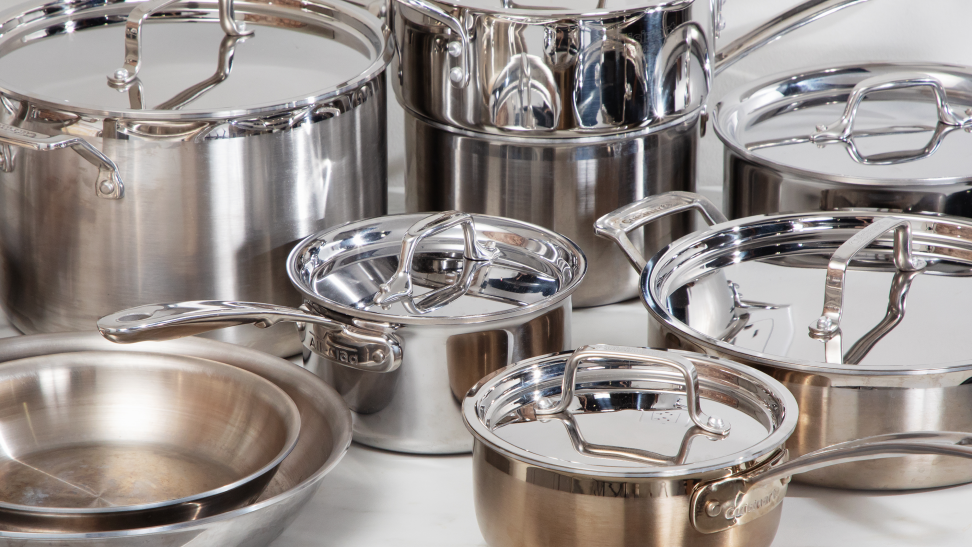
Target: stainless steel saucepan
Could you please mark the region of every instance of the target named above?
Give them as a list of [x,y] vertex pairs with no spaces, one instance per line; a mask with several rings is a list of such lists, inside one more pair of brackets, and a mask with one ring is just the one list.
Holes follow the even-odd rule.
[[723,359],[689,352],[588,345],[578,350],[524,360],[486,378],[471,390],[463,404],[463,417],[476,438],[473,463],[476,512],[482,533],[490,547],[586,546],[621,547],[769,547],[778,527],[787,486],[792,475],[847,462],[864,467],[892,458],[925,453],[972,468],[972,433],[918,432],[882,435],[841,443],[790,460],[784,444],[803,419],[792,394],[779,382],[758,370]]
[[[619,243],[641,274],[642,298],[650,314],[648,344],[726,357],[768,373],[792,391],[801,406],[802,419],[785,446],[797,457],[839,443],[873,435],[932,430],[972,431],[972,342],[967,332],[967,313],[972,307],[972,223],[968,219],[932,214],[909,214],[856,210],[760,215],[727,222],[705,198],[682,192],[649,198],[598,220],[597,231]],[[928,455],[844,466],[802,474],[796,480],[824,486],[865,489],[918,489],[972,482],[972,468],[954,459]],[[627,240],[626,231],[689,208],[701,210],[712,225],[673,243],[646,261]]]
[[[287,281],[284,258],[294,243],[316,230],[386,213],[385,69],[392,55],[382,23],[366,11],[340,1],[238,2],[234,14],[232,0],[172,1],[34,1],[0,9],[0,254],[3,277],[0,301],[14,326],[26,334],[87,329],[105,313],[146,302],[204,299],[255,300],[297,306],[301,299]],[[266,331],[251,329],[226,331],[212,335],[283,356],[299,354],[300,345],[292,325]]]
[[224,363],[184,356],[89,351],[32,357],[4,363],[0,370],[0,391],[5,394],[0,405],[0,529],[16,532],[57,532],[90,533],[167,525],[226,512],[254,502],[261,494],[298,441],[300,418],[298,408],[285,392],[268,380]]
[[98,324],[104,336],[118,343],[173,338],[246,323],[264,327],[283,321],[297,322],[303,339],[305,365],[337,389],[355,413],[355,440],[376,447],[415,453],[453,453],[470,451],[472,440],[463,426],[458,406],[465,392],[483,376],[520,359],[570,348],[571,295],[585,275],[586,259],[571,241],[548,230],[515,220],[453,212],[390,216],[352,223],[310,236],[292,250],[287,265],[293,285],[305,296],[303,309],[244,302],[201,301],[140,306],[102,318]]

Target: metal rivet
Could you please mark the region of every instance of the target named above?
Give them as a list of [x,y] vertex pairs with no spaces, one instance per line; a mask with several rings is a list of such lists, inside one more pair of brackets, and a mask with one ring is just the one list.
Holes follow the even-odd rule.
[[120,68],[114,72],[114,78],[118,80],[124,80],[128,78],[129,72],[128,70],[124,68]]
[[372,355],[372,361],[378,363],[383,362],[385,358],[385,353],[381,350],[377,350],[373,352],[372,351],[371,357]]
[[453,57],[458,57],[462,52],[462,43],[457,41],[453,41],[448,43],[447,48],[449,54]]
[[535,402],[538,409],[545,410],[549,409],[554,406],[552,402],[549,398],[545,397],[541,397]]
[[453,67],[450,71],[449,75],[452,82],[459,83],[464,79],[464,73],[462,69],[458,67]]
[[723,428],[724,424],[723,420],[719,418],[711,415],[708,419],[707,424],[711,427],[719,429]]
[[817,329],[823,330],[827,330],[831,328],[833,324],[832,320],[826,316],[822,316],[817,319],[816,325]]
[[112,194],[115,190],[115,185],[111,181],[102,181],[99,187],[100,192],[108,195]]
[[711,500],[705,504],[705,510],[706,514],[710,517],[717,517],[720,513],[721,508],[719,501]]

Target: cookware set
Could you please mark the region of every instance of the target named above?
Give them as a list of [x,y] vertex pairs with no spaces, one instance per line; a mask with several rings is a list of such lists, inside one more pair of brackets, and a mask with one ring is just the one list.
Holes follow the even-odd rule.
[[[365,5],[336,1],[35,0],[0,14],[0,303],[23,335],[0,342],[0,545],[264,545],[278,536],[355,441],[371,447],[415,454],[472,454],[476,514],[485,539],[492,547],[575,546],[769,546],[775,536],[790,479],[827,487],[870,490],[914,490],[972,482],[972,348],[961,321],[939,313],[944,301],[962,311],[972,273],[972,218],[965,153],[972,129],[972,70],[939,64],[866,63],[767,77],[712,101],[714,75],[756,48],[860,0],[807,0],[727,46],[715,47],[724,25],[721,0],[627,1],[392,0]],[[616,302],[640,295],[649,315],[648,347],[573,346],[571,308]],[[407,214],[387,215],[385,71],[405,112]],[[711,123],[727,154],[724,208],[694,194],[697,144]],[[693,210],[710,225],[693,232]],[[299,355],[302,367],[279,358]]]

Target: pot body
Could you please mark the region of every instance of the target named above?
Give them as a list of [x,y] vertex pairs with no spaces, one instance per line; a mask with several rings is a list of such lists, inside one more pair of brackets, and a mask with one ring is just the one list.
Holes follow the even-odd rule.
[[[590,264],[585,280],[572,296],[576,307],[602,305],[633,298],[639,294],[638,277],[619,248],[595,237],[593,226],[595,219],[631,202],[662,192],[694,189],[699,118],[697,113],[661,130],[624,133],[607,137],[580,139],[544,139],[506,138],[453,129],[424,120],[406,110],[406,207],[411,212],[449,209],[507,217],[534,223],[565,235],[581,247]],[[651,224],[635,244],[650,254],[692,230],[689,215],[679,215]]]
[[509,319],[467,324],[417,325],[387,325],[386,332],[395,336],[401,345],[402,359],[400,367],[390,372],[371,372],[348,367],[324,356],[332,352],[325,331],[307,324],[302,330],[305,367],[321,377],[339,392],[352,410],[354,440],[369,446],[403,452],[426,454],[466,453],[472,449],[473,439],[464,426],[461,414],[461,402],[467,391],[484,376],[522,359],[565,350],[571,347],[571,296],[553,306]]
[[[0,258],[3,267],[2,304],[13,325],[25,334],[90,329],[101,315],[143,303],[214,298],[299,305],[301,299],[288,280],[285,260],[291,246],[307,234],[352,220],[386,214],[386,126],[384,77],[380,74],[357,89],[320,105],[248,119],[182,123],[100,120],[89,122],[31,102],[4,96],[3,121],[19,128],[53,135],[88,131],[86,138],[115,162],[125,183],[125,197],[115,200],[96,197],[93,185],[99,171],[69,149],[43,152],[4,146],[0,188]],[[207,335],[284,356],[300,353],[300,341],[291,325],[278,325],[271,329],[231,328]]]
[[964,181],[939,184],[895,184],[881,185],[842,183],[786,171],[747,159],[728,147],[725,151],[725,177],[723,210],[729,219],[734,219],[768,213],[823,211],[854,208],[860,208],[907,212],[933,212],[972,218],[972,182]]
[[699,482],[708,478],[699,476],[673,479],[598,479],[593,477],[569,475],[527,464],[499,452],[477,439],[473,453],[474,490],[477,519],[487,543],[492,547],[578,547],[592,545],[600,547],[659,547],[680,546],[703,547],[768,547],[774,539],[782,512],[782,504],[777,505],[772,511],[750,522],[717,533],[702,534],[693,527],[690,518],[692,491]]

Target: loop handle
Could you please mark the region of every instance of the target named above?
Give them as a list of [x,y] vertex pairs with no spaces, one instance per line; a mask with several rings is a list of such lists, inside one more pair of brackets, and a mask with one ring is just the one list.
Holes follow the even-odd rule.
[[567,410],[573,398],[577,369],[581,362],[592,360],[622,360],[670,367],[681,373],[684,378],[688,413],[692,422],[704,431],[718,435],[727,435],[731,425],[716,416],[705,415],[700,406],[699,387],[696,369],[691,361],[672,352],[642,348],[618,347],[603,345],[593,345],[580,347],[572,353],[565,366],[560,399],[556,404],[551,404],[543,398],[537,405],[536,412],[537,416],[558,414]]
[[594,223],[595,231],[598,236],[614,241],[626,255],[636,271],[641,272],[647,264],[646,260],[627,236],[627,233],[638,228],[667,216],[692,209],[698,210],[711,225],[727,222],[726,218],[711,201],[700,195],[687,192],[674,191],[648,197],[620,208],[613,212],[603,216]]
[[449,77],[454,87],[463,88],[467,86],[470,80],[471,64],[471,40],[462,23],[442,8],[435,4],[424,0],[398,0],[402,3],[417,11],[423,15],[446,26],[454,36],[458,37],[458,41],[452,41],[447,44],[447,52],[449,56],[456,59],[456,65],[450,69]]

